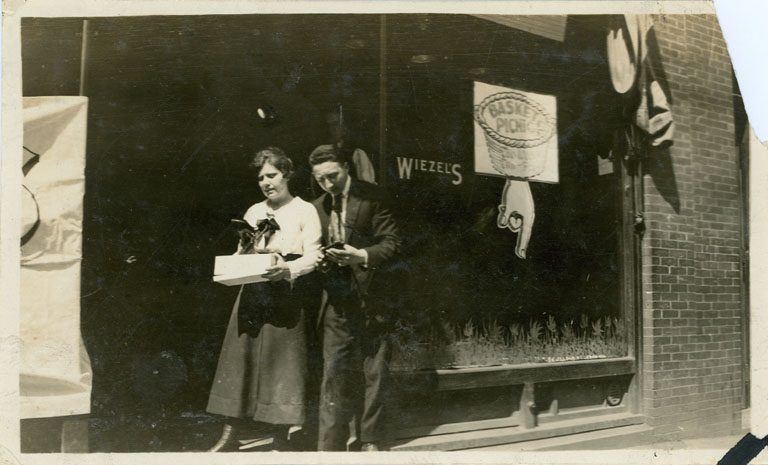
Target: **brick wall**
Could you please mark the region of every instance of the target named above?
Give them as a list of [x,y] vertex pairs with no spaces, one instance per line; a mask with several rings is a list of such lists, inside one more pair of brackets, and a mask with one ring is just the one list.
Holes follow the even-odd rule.
[[657,435],[669,438],[709,434],[734,434],[739,432],[742,399],[740,257],[741,237],[738,150],[734,143],[734,116],[730,59],[716,17],[712,15],[654,16],[656,33],[665,73],[671,89],[672,108],[677,127],[674,145],[668,154],[659,154],[650,161],[645,178],[645,207],[647,231],[643,241],[643,384],[644,412]]

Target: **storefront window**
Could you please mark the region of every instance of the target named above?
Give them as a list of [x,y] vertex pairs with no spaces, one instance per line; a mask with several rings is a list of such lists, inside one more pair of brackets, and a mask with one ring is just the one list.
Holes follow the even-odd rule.
[[[181,280],[176,270],[187,262],[208,263],[213,255],[231,253],[231,237],[211,242],[209,234],[242,213],[259,194],[243,164],[253,148],[277,144],[297,161],[293,191],[305,198],[315,197],[306,157],[319,144],[337,142],[366,152],[377,181],[389,190],[405,242],[401,261],[388,272],[392,290],[388,305],[400,314],[394,365],[401,368],[555,361],[626,355],[627,345],[620,240],[622,231],[619,162],[608,157],[614,126],[620,121],[605,59],[602,29],[577,18],[532,22],[553,30],[549,38],[496,21],[465,15],[251,15],[231,22],[231,41],[219,41],[220,17],[100,20],[91,25],[100,38],[89,51],[92,62],[104,64],[92,71],[89,87],[95,124],[103,124],[118,113],[132,116],[131,146],[144,147],[147,139],[158,141],[154,151],[138,150],[127,157],[106,137],[88,144],[118,151],[89,167],[90,191],[115,200],[113,205],[86,199],[86,208],[104,208],[86,219],[86,229],[101,230],[96,218],[110,218],[109,230],[131,237],[109,244],[110,252],[128,257],[151,245],[152,238],[175,225],[173,218],[151,200],[162,195],[169,211],[191,209],[199,220],[191,223],[189,235],[198,241],[180,241],[158,253],[158,262],[179,263],[140,276],[165,289],[167,279]],[[535,214],[524,259],[519,256],[518,233],[497,225],[506,179],[502,174],[481,173],[476,165],[476,87],[481,84],[550,99],[557,178],[526,182]],[[104,244],[85,239],[86,273],[101,277]],[[177,159],[185,167],[190,147],[202,147],[172,190],[165,177]],[[132,168],[143,174],[142,183],[114,181]],[[176,124],[176,114],[204,108],[190,124]],[[182,282],[193,296],[225,292]],[[158,108],[158,125],[146,123],[143,108]],[[113,68],[137,83],[137,87],[115,83]],[[193,275],[202,282],[210,281],[210,270],[198,265]],[[115,210],[131,216],[129,232],[122,232],[127,218],[114,216]],[[157,69],[154,80],[143,79],[143,69]],[[179,53],[200,64],[191,70]],[[131,305],[152,309],[150,298]],[[189,127],[208,128],[215,121],[215,130],[190,132]],[[98,309],[101,304],[92,298],[84,307]],[[130,21],[130,35],[125,38],[125,21]],[[566,27],[558,40],[557,23]],[[509,120],[506,129],[521,127]],[[258,119],[260,109],[271,117]],[[184,145],[172,141],[191,137]]]
[[[388,177],[409,242],[406,257],[411,266],[407,328],[399,333],[395,365],[408,368],[561,361],[623,356],[627,353],[626,328],[620,305],[619,239],[621,232],[619,169],[609,154],[613,125],[618,119],[599,36],[584,34],[577,24],[569,23],[565,41],[553,40],[475,17],[429,16],[395,17],[389,21],[388,64]],[[473,90],[479,83],[530,95],[546,96],[557,103],[554,113],[557,160],[556,181],[527,181],[535,214],[524,259],[517,254],[517,233],[497,225],[506,178],[477,172]]]

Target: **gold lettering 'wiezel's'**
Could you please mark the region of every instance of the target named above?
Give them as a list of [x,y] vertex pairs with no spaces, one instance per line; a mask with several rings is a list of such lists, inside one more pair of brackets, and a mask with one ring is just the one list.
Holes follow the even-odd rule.
[[453,175],[454,179],[450,182],[455,185],[461,184],[463,180],[461,164],[414,158],[404,157],[396,157],[397,159],[399,178],[408,180],[411,179],[412,171],[414,170],[439,174]]

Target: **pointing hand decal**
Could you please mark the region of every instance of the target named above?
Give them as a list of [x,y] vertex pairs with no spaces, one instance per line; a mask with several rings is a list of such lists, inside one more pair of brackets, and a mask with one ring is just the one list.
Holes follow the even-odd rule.
[[507,179],[502,196],[502,204],[499,205],[499,213],[496,225],[500,228],[507,228],[511,231],[517,233],[517,241],[515,250],[515,254],[522,259],[526,259],[526,251],[531,235],[532,228],[535,216],[534,204],[529,184],[527,181],[520,181],[511,179]]

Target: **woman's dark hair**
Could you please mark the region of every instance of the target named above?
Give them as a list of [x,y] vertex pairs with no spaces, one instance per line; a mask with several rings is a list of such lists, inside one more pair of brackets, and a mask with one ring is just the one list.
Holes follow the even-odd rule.
[[269,163],[281,172],[285,178],[290,178],[294,171],[293,162],[282,149],[275,147],[268,147],[257,152],[253,157],[248,166],[257,173],[260,172],[263,167],[266,163]]

